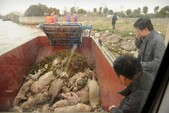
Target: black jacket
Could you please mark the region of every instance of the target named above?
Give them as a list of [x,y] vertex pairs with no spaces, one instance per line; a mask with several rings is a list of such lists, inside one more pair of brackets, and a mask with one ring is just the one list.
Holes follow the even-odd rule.
[[145,72],[142,74],[135,75],[137,76],[133,81],[126,89],[119,93],[124,96],[126,97],[121,101],[121,102],[119,107],[117,108],[112,108],[110,111],[110,113],[139,113],[143,106],[145,102],[151,87],[154,79],[153,76]]

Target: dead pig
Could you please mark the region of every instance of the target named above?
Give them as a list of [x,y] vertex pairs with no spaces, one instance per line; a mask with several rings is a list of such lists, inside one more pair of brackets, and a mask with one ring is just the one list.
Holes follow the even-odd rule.
[[61,94],[61,97],[65,99],[63,100],[61,100],[57,102],[53,105],[54,108],[68,106],[75,105],[80,102],[80,100],[78,96],[73,92],[68,92],[70,93]]
[[30,79],[31,80],[29,80],[24,84],[23,85],[20,89],[18,93],[13,102],[13,106],[17,106],[22,100],[26,100],[27,98],[26,94],[29,92],[30,88],[31,85],[34,81]]
[[79,100],[80,98],[80,103],[88,103],[89,101],[89,90],[88,86],[85,86],[84,88],[74,93],[78,96]]
[[56,112],[61,112],[59,113],[64,112],[91,112],[93,108],[91,106],[80,103],[78,103],[78,104],[73,106],[69,106],[57,108],[53,111]]
[[27,101],[22,104],[21,104],[20,108],[24,111],[26,111],[37,106],[38,105],[46,103],[50,98],[50,96],[48,92],[43,92],[45,93],[40,93],[35,95],[35,97],[31,96],[29,97]]
[[55,78],[55,76],[54,76],[52,71],[50,71],[40,77],[38,80],[39,81],[34,82],[31,86],[31,91],[36,94],[40,92],[41,92],[42,89],[46,86],[50,84],[52,80],[53,81]]
[[52,83],[50,88],[49,89],[49,94],[51,95],[51,99],[50,104],[52,104],[55,98],[60,92],[62,88],[63,84],[65,80],[66,79],[62,79],[58,78],[60,79],[55,79]]
[[99,86],[97,83],[97,81],[93,79],[94,80],[90,80],[89,78],[88,83],[89,91],[89,95],[90,105],[94,108],[96,108],[100,103],[100,99]]

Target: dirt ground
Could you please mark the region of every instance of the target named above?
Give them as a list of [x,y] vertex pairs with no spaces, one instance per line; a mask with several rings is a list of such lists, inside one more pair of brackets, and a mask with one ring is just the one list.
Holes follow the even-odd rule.
[[92,37],[97,38],[103,43],[106,47],[113,55],[113,56],[117,56],[125,54],[132,54],[137,57],[138,52],[137,51],[135,44],[135,38],[131,36],[129,36],[125,37],[125,38],[117,34],[116,34],[109,32],[99,32],[93,31],[91,35]]

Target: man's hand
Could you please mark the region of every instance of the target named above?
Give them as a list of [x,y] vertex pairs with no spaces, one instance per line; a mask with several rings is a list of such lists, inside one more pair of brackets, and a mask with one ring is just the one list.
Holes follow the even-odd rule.
[[113,105],[109,107],[108,110],[109,111],[113,108],[117,107],[114,105]]
[[143,37],[136,33],[136,34],[135,38],[138,39],[144,38]]

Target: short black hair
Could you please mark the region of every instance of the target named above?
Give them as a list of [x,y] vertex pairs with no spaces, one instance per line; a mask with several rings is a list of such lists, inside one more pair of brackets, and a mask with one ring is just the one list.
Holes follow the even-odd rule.
[[113,67],[115,71],[118,76],[120,75],[124,76],[129,79],[132,80],[134,79],[134,75],[138,73],[138,72],[142,72],[142,67],[140,62],[137,58],[132,55],[128,54],[127,54],[117,57],[113,63]]
[[133,26],[136,28],[140,28],[138,29],[142,30],[146,28],[150,31],[154,30],[151,20],[148,18],[139,18],[134,24]]

